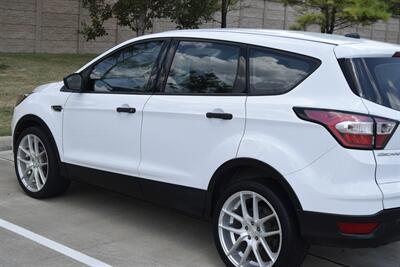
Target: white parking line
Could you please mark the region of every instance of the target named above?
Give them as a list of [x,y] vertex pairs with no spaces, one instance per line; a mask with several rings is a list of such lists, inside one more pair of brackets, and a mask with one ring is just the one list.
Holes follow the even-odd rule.
[[50,249],[60,253],[66,256],[89,266],[96,267],[110,267],[112,266],[88,256],[70,248],[56,242],[44,237],[30,231],[19,226],[13,224],[4,220],[0,219],[0,227],[15,233],[42,245]]

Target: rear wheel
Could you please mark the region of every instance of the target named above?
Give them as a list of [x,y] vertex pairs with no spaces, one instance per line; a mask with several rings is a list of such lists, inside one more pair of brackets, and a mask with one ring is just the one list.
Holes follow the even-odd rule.
[[304,259],[308,249],[308,245],[302,240],[298,233],[296,223],[291,213],[290,208],[285,205],[285,202],[280,200],[279,196],[264,185],[257,182],[248,181],[235,184],[226,190],[217,203],[214,216],[214,238],[220,255],[227,266],[274,266],[295,267],[300,266]]
[[30,127],[23,131],[17,141],[14,156],[15,167],[18,180],[23,190],[30,196],[36,198],[44,198],[58,195],[64,192],[68,187],[70,183],[68,179],[59,176],[59,163],[56,150],[53,146],[45,132],[41,128],[35,127]]

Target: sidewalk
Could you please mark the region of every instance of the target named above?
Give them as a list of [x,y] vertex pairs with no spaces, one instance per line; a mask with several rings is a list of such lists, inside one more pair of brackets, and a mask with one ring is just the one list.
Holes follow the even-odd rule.
[[12,146],[12,137],[10,136],[0,136],[0,151],[11,150]]

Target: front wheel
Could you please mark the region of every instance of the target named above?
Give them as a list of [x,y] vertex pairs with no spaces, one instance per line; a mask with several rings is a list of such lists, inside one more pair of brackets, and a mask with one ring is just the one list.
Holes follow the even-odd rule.
[[35,127],[31,127],[24,130],[19,137],[17,141],[14,156],[15,168],[19,183],[27,195],[36,198],[44,198],[58,195],[64,192],[68,187],[70,183],[69,180],[59,175],[59,163],[55,148],[50,141],[49,137],[41,128]]
[[296,224],[290,210],[280,198],[279,196],[263,184],[256,182],[249,181],[239,183],[229,187],[217,203],[214,216],[214,238],[219,254],[227,266],[244,267],[250,267],[273,266],[296,267],[300,266],[304,259],[308,249],[308,245],[302,240],[298,233]]

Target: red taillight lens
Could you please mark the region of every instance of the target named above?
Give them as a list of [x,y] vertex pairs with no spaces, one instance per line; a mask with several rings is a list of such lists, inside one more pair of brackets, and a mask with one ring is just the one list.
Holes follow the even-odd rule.
[[373,232],[378,226],[380,224],[376,223],[338,223],[337,225],[340,232],[344,234],[358,234],[356,235],[365,234],[369,234]]
[[320,124],[327,128],[332,135],[336,138],[341,145],[347,148],[360,149],[383,149],[386,144],[389,140],[397,126],[397,122],[386,119],[373,117],[371,116],[346,112],[317,109],[312,109],[294,108],[296,114],[302,119]]

